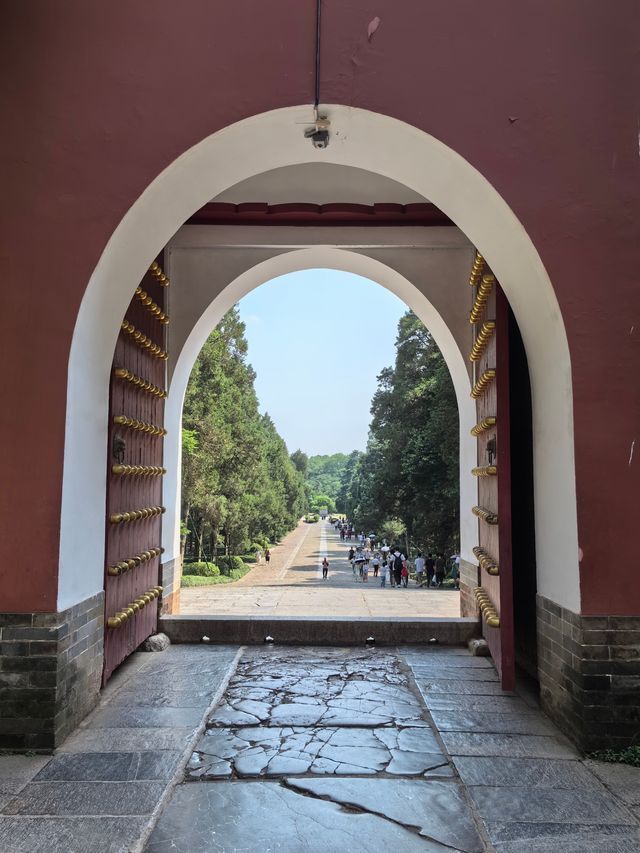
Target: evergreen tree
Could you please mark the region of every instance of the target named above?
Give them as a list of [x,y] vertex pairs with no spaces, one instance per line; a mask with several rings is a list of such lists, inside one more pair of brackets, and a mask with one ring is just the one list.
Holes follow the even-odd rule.
[[304,477],[290,458],[285,444],[268,415],[260,415],[254,385],[255,373],[246,360],[247,348],[244,325],[240,320],[238,310],[234,306],[207,339],[195,363],[186,392],[183,414],[183,481],[182,510],[184,545],[197,559],[214,555],[219,546],[224,546],[225,553],[245,553],[255,545],[277,540],[294,526],[305,508]]

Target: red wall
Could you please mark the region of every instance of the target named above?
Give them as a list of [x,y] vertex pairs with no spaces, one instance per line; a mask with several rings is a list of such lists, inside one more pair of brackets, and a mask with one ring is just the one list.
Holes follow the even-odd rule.
[[[633,536],[638,520],[640,446],[638,382],[640,223],[637,75],[638,12],[636,0],[619,0],[612,6],[599,0],[429,0],[324,0],[321,97],[325,103],[346,103],[391,115],[432,133],[472,162],[497,188],[522,221],[538,249],[557,290],[570,341],[574,375],[578,502],[584,613],[640,613],[637,548]],[[213,131],[256,112],[313,101],[315,3],[310,0],[182,0],[128,1],[42,0],[36,4],[11,0],[4,4],[0,80],[4,133],[0,136],[2,245],[0,335],[3,348],[0,478],[1,487],[0,610],[48,610],[55,606],[67,358],[75,316],[87,281],[111,232],[141,191],[175,157]],[[377,15],[382,22],[369,43],[367,24]],[[632,439],[637,438],[634,463],[628,464]]]

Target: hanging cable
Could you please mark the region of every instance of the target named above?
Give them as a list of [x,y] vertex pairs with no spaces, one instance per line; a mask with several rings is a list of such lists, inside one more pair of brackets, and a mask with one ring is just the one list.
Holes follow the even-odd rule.
[[320,38],[321,16],[321,0],[316,0],[316,47],[315,70],[315,95],[314,108],[316,112],[316,119],[317,117],[317,111],[320,100]]

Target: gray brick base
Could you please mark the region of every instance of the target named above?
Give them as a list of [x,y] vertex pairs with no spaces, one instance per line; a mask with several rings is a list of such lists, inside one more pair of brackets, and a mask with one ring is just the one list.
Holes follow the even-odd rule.
[[182,572],[182,559],[180,557],[163,563],[161,571],[163,591],[161,602],[161,615],[176,613],[179,609],[180,595]]
[[60,613],[48,614],[31,614],[0,613],[0,750],[49,750],[60,744],[96,703],[100,686],[103,658],[104,601],[102,592]]
[[542,704],[546,711],[581,749],[588,751],[605,748],[618,748],[640,741],[640,617],[612,617],[580,616],[539,595],[537,599],[538,663]]

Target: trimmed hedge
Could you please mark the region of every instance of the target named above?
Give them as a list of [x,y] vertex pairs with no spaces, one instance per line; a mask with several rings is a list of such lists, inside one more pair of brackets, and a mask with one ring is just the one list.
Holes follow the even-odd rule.
[[238,580],[244,576],[251,568],[243,558],[236,556],[218,556],[216,561],[218,565],[202,562],[185,563],[183,567],[183,574],[181,582],[182,587],[206,586],[222,583],[228,583]]
[[186,563],[183,568],[183,575],[205,577],[216,577],[220,575],[220,568],[212,563],[202,562]]
[[217,563],[221,574],[228,576],[233,577],[232,572],[236,570],[241,570],[246,567],[246,565],[241,557],[237,556],[221,556],[217,558]]

